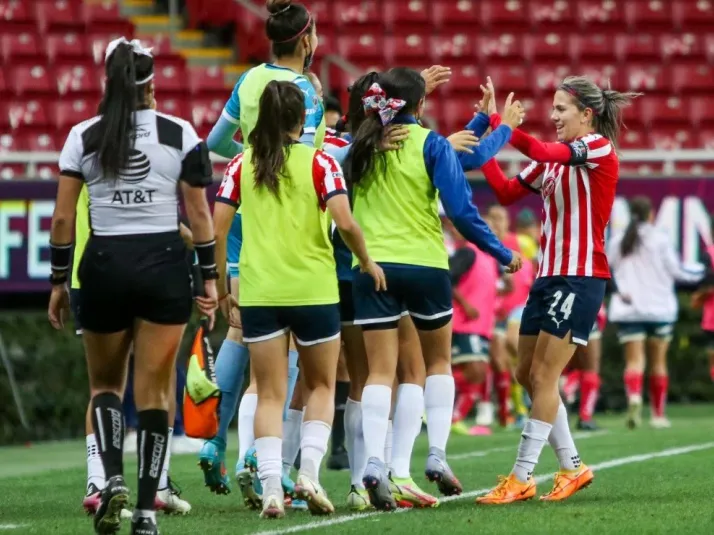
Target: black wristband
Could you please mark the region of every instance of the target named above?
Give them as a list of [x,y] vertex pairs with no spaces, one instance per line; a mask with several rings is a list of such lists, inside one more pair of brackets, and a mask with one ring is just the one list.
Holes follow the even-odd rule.
[[67,272],[64,272],[60,274],[51,274],[49,278],[49,282],[54,286],[62,285],[66,283],[68,281],[68,277]]
[[218,279],[218,275],[216,267],[215,256],[215,240],[203,243],[196,243],[194,246],[199,265],[201,269],[203,280],[214,280]]
[[72,243],[66,244],[54,244],[50,242],[51,256],[51,269],[56,272],[65,272],[69,270],[73,245]]

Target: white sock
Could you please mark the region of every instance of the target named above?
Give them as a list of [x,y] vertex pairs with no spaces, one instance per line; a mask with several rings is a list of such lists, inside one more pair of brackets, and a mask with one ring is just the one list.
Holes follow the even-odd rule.
[[361,403],[348,398],[346,405],[344,421],[346,441],[351,475],[351,484],[357,488],[363,488],[362,478],[366,464],[364,437],[362,426],[362,414]]
[[300,447],[301,451],[300,474],[306,476],[313,481],[319,482],[319,474],[322,461],[327,451],[331,430],[331,426],[323,421],[315,420],[307,421],[302,424],[302,437]]
[[551,432],[553,426],[545,422],[533,419],[529,419],[525,424],[522,433],[519,445],[517,458],[512,472],[521,483],[527,482],[533,473],[541,452]]
[[102,490],[105,486],[106,482],[105,473],[101,458],[100,456],[95,434],[92,433],[86,436],[87,455],[87,489],[90,484],[94,484],[98,490]]
[[171,449],[171,443],[174,430],[173,427],[169,427],[168,432],[168,437],[166,445],[166,453],[164,463],[163,465],[159,483],[158,490],[163,490],[168,488],[168,476],[170,463]]
[[283,496],[283,492],[281,482],[282,458],[282,439],[279,437],[262,437],[255,440],[256,453],[258,461],[258,474],[264,490],[263,495],[265,496],[276,495]]
[[257,394],[245,394],[241,400],[238,411],[238,459],[240,463],[244,458],[247,450],[253,446],[255,441],[254,428],[254,420],[257,407]]
[[445,452],[450,431],[453,412],[455,395],[455,384],[452,375],[433,375],[426,378],[424,393],[424,402],[427,419],[427,429],[429,446],[437,448]]
[[283,423],[283,437],[282,449],[283,473],[289,476],[300,449],[301,435],[301,428],[304,414],[302,410],[298,410],[288,409],[287,419]]
[[386,432],[384,451],[384,462],[388,472],[391,468],[392,457],[393,441],[393,421],[391,418],[388,422],[387,433]]
[[391,465],[391,470],[394,477],[401,478],[410,478],[410,462],[415,441],[420,431],[424,406],[424,390],[417,384],[402,384],[398,386],[393,422],[393,441]]
[[577,470],[581,465],[581,461],[570,430],[566,408],[562,400],[560,400],[556,419],[549,436],[548,441],[555,452],[562,470]]
[[362,424],[365,447],[365,455],[367,460],[370,458],[375,457],[384,462],[384,458],[386,439],[388,431],[388,424],[391,405],[391,388],[383,385],[366,385],[363,391],[362,400]]

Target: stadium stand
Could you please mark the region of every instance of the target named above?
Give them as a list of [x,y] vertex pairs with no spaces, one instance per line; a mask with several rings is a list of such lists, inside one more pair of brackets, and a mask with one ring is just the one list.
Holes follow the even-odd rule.
[[[500,89],[516,91],[529,110],[528,128],[542,136],[551,131],[548,96],[565,73],[588,74],[604,85],[609,79],[615,87],[645,91],[648,96],[626,114],[629,130],[623,139],[623,148],[664,150],[714,148],[714,45],[714,2],[691,0],[567,0],[326,0],[305,2],[317,14],[321,44],[315,67],[328,87],[344,99],[348,85],[359,71],[399,64],[422,68],[435,62],[450,65],[454,71],[453,81],[429,101],[429,113],[443,132],[461,129],[479,95],[478,84],[489,74]],[[264,2],[234,1],[186,0],[186,28],[175,28],[167,15],[157,15],[153,0],[126,0],[122,2],[99,0],[0,0],[0,153],[58,150],[72,124],[93,114],[101,94],[104,46],[116,36],[138,37],[154,46],[157,54],[157,97],[162,110],[191,120],[204,136],[217,118],[236,78],[250,65],[269,58],[260,12]],[[235,30],[235,49],[203,48],[203,30],[206,25],[230,24]],[[3,159],[0,178],[26,176],[28,166]],[[342,63],[319,63],[333,53],[345,59],[357,69],[345,70]],[[682,166],[682,170],[711,171],[712,161]],[[634,172],[654,169],[629,162],[624,167]],[[53,162],[40,167],[51,174]]]

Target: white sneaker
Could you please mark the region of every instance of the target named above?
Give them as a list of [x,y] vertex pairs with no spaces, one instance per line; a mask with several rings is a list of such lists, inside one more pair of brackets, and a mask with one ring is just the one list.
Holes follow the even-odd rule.
[[319,483],[311,479],[304,475],[299,475],[295,487],[295,492],[298,497],[306,501],[310,512],[315,515],[322,515],[333,514],[335,510],[326,493]]
[[125,437],[123,447],[123,453],[137,453],[137,433],[134,431],[130,431],[125,434]]
[[493,425],[494,421],[494,406],[492,402],[488,401],[482,401],[478,403],[477,411],[477,415],[475,421],[476,425],[479,426],[489,427]]
[[173,455],[190,454],[195,454],[199,453],[203,445],[203,441],[189,437],[185,435],[180,436],[173,436],[171,442],[171,451]]
[[259,518],[282,518],[285,516],[284,501],[284,496],[272,495],[263,498],[263,502],[262,511]]
[[672,426],[671,422],[664,416],[660,417],[652,416],[650,419],[649,423],[652,428],[658,429],[662,429],[671,428]]
[[157,510],[161,510],[168,514],[187,515],[191,510],[191,505],[186,501],[180,498],[180,493],[178,492],[170,486],[168,488],[160,490],[157,493],[155,503]]

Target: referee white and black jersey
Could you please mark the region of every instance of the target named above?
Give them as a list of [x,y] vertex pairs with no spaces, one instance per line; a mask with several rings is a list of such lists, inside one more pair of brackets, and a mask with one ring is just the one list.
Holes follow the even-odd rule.
[[122,510],[128,503],[129,490],[123,476],[124,421],[122,399],[131,347],[133,351],[135,405],[137,409],[139,470],[136,506],[131,525],[131,534],[151,535],[158,533],[154,509],[160,476],[168,445],[168,400],[174,396],[172,379],[178,347],[192,311],[191,269],[187,261],[187,249],[179,230],[179,194],[183,197],[185,211],[192,228],[194,247],[204,282],[195,303],[202,315],[213,318],[217,304],[213,222],[204,187],[212,183],[212,169],[207,147],[187,121],[155,111],[154,84],[154,58],[139,42],[119,38],[108,45],[105,58],[106,88],[96,117],[78,124],[71,131],[59,159],[60,175],[51,232],[52,287],[48,315],[53,327],[60,329],[69,310],[67,282],[71,256],[73,229],[79,195],[86,186],[89,202],[89,237],[79,264],[79,308],[90,381],[92,423],[107,480],[93,521],[96,534],[118,532]]

